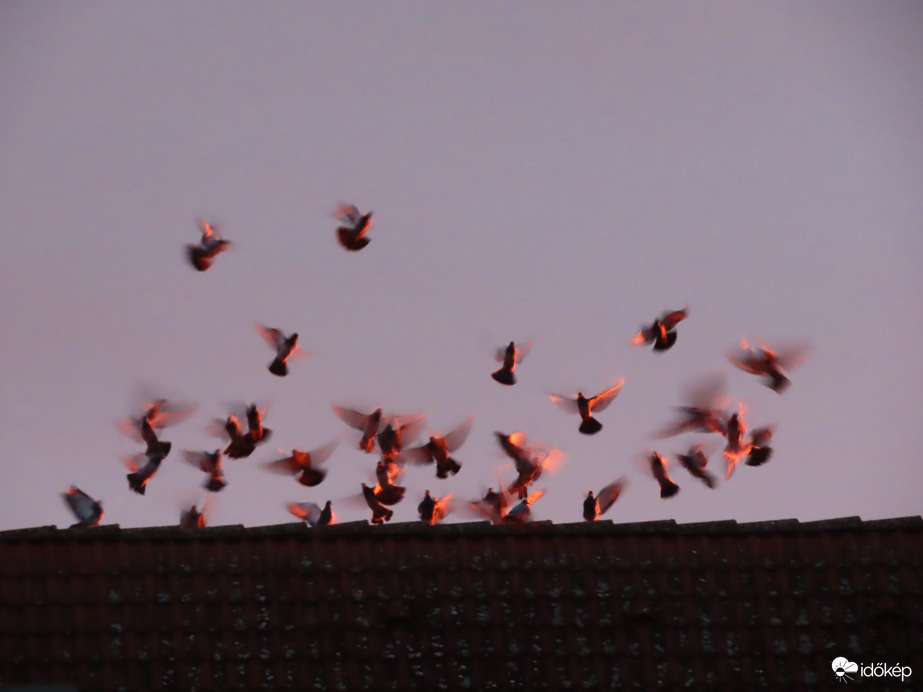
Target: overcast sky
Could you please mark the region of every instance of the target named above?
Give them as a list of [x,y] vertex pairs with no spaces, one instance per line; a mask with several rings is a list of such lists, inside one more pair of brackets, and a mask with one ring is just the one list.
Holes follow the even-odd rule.
[[[0,530],[74,521],[58,495],[72,483],[105,502],[105,522],[129,527],[176,524],[181,503],[198,498],[203,475],[182,462],[181,451],[223,446],[206,428],[233,400],[266,403],[273,438],[248,459],[225,461],[229,487],[214,497],[210,523],[260,525],[290,522],[284,502],[332,500],[341,521],[367,519],[370,511],[345,500],[370,479],[376,457],[362,453],[330,404],[428,415],[428,425],[443,432],[474,415],[457,477],[437,481],[431,468],[409,468],[394,521],[411,521],[425,489],[469,501],[497,482],[493,468],[506,462],[491,432],[522,430],[568,455],[559,473],[543,478],[534,518],[579,522],[583,496],[624,474],[629,487],[606,517],[616,522],[874,518],[920,514],[923,310],[923,5],[916,2],[484,3],[174,3],[13,1],[0,7]],[[774,457],[762,468],[743,467],[712,491],[673,465],[682,492],[667,501],[635,461],[646,448],[672,456],[697,439],[711,443],[713,467],[723,476],[720,437],[692,435],[657,441],[650,436],[673,418],[685,385],[714,370],[726,373],[728,396],[746,404],[749,425],[775,424]],[[162,435],[175,445],[143,498],[129,492],[121,459],[142,449],[115,426],[136,409],[143,390],[197,405],[195,415]],[[811,343],[812,352],[781,396],[729,364],[725,356],[742,338]],[[281,449],[313,449],[339,437],[326,482],[312,490],[260,467]],[[592,438],[577,433],[578,421],[548,401],[548,393],[597,393],[622,376],[626,383]],[[673,350],[660,354],[627,343],[645,321],[685,304],[690,307]],[[336,244],[333,211],[341,200],[375,212],[368,248],[349,254]],[[284,380],[266,371],[273,354],[254,329],[254,321],[299,333],[309,358],[295,361]],[[203,274],[185,262],[183,246],[198,240],[197,215],[219,223],[234,246]],[[534,342],[512,389],[491,381],[495,350],[510,340]]]

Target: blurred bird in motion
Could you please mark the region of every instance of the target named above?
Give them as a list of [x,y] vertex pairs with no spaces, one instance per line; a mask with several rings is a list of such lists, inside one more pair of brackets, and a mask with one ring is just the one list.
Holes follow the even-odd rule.
[[[129,488],[136,493],[144,495],[147,484],[157,471],[165,455],[158,453],[152,454],[140,454],[125,459],[125,463],[131,472],[127,476]],[[146,459],[145,463],[139,467],[139,460]]]
[[516,367],[528,354],[531,348],[531,341],[518,346],[511,340],[506,347],[498,349],[496,355],[496,360],[502,363],[502,367],[491,374],[491,377],[496,381],[505,385],[514,385],[516,382],[514,371]]
[[429,490],[426,490],[424,498],[418,506],[418,511],[421,521],[434,525],[446,517],[450,509],[451,493],[441,498],[433,498]]
[[287,360],[295,353],[299,351],[297,332],[287,336],[279,329],[267,327],[257,323],[255,328],[263,338],[276,352],[274,360],[269,364],[268,369],[272,374],[283,377],[288,374]]
[[626,478],[622,477],[606,485],[595,497],[592,491],[587,491],[587,496],[583,504],[583,519],[588,522],[595,521],[609,509],[619,497],[623,491],[627,483]]
[[764,426],[766,427],[756,428],[751,431],[749,440],[750,446],[749,452],[745,464],[752,466],[758,466],[767,462],[772,455],[773,449],[769,444],[772,438],[774,430],[774,426]]
[[333,412],[344,422],[351,427],[362,432],[362,437],[358,444],[359,449],[368,453],[373,450],[382,419],[382,409],[378,408],[369,414],[364,414],[350,408],[332,405]]
[[685,454],[678,454],[677,459],[686,470],[693,476],[701,480],[710,488],[716,487],[716,477],[705,469],[708,460],[701,444],[697,444],[690,447]]
[[343,225],[337,228],[337,238],[342,247],[350,251],[357,251],[367,246],[370,241],[365,235],[371,226],[372,211],[361,214],[355,205],[340,203],[334,215]]
[[223,470],[221,450],[217,449],[212,452],[200,451],[184,451],[184,458],[186,462],[209,475],[208,479],[204,482],[204,487],[211,492],[217,492],[223,489],[227,484]]
[[318,504],[308,502],[302,503],[290,503],[286,506],[290,513],[306,522],[311,526],[326,526],[336,523],[336,517],[332,509],[332,503],[328,499],[322,509]]
[[789,386],[790,382],[787,372],[801,364],[809,355],[810,347],[804,344],[789,345],[776,351],[761,341],[756,348],[743,339],[739,350],[728,354],[729,361],[741,370],[755,375],[762,376],[764,384],[775,392],[780,393]]
[[203,235],[198,245],[186,244],[188,261],[199,271],[205,271],[210,268],[215,258],[230,246],[230,241],[220,238],[217,232],[217,226],[213,225],[202,219],[195,219]]
[[450,452],[456,451],[466,440],[472,425],[473,417],[469,417],[462,424],[443,436],[435,432],[424,445],[406,450],[402,457],[411,463],[420,464],[429,464],[436,463],[436,474],[438,478],[443,479],[447,478],[449,474],[457,474],[461,467],[460,463],[450,456]]
[[551,394],[550,400],[569,413],[579,413],[581,421],[579,432],[589,435],[599,432],[603,426],[592,414],[603,410],[615,399],[624,383],[624,377],[612,387],[590,398],[585,397],[582,392],[578,392],[575,398]]
[[82,526],[90,527],[98,525],[103,516],[102,502],[95,500],[77,487],[72,485],[62,496],[71,511],[78,520],[71,528]]
[[142,441],[147,445],[146,454],[164,457],[168,454],[172,446],[170,442],[160,440],[156,431],[181,422],[190,416],[195,410],[194,406],[174,403],[162,398],[144,404],[142,414],[136,417],[130,417],[121,421],[118,425],[119,430],[137,441]]
[[545,491],[540,489],[526,496],[506,514],[502,517],[502,522],[508,524],[521,524],[531,520],[531,505],[543,496]]
[[751,444],[746,438],[747,427],[744,418],[745,407],[741,401],[738,411],[730,416],[726,425],[726,435],[727,443],[723,452],[723,456],[727,460],[726,481],[730,477],[736,467],[744,457],[748,456]]
[[643,327],[629,342],[636,345],[644,345],[654,343],[653,351],[666,351],[674,345],[677,335],[675,328],[677,324],[688,316],[688,309],[686,305],[683,308],[665,313],[648,326]]
[[387,460],[395,459],[401,452],[405,443],[411,442],[418,436],[425,425],[426,414],[414,414],[413,415],[397,416],[391,417],[379,432],[376,438],[382,456]]
[[667,460],[655,451],[651,451],[648,457],[651,472],[660,485],[660,496],[665,499],[674,496],[679,492],[680,488],[670,477],[667,471]]
[[208,503],[207,497],[204,502],[201,511],[195,503],[185,509],[181,511],[180,522],[180,527],[184,529],[204,528],[207,525]]
[[660,438],[670,437],[687,432],[714,432],[724,435],[727,415],[724,409],[727,404],[724,394],[724,374],[712,374],[699,379],[686,387],[685,394],[686,406],[675,407],[679,414],[678,418],[654,436]]
[[365,500],[372,513],[371,523],[377,525],[381,524],[385,521],[390,521],[393,515],[393,510],[386,507],[380,502],[375,492],[374,488],[370,487],[362,482],[362,493]]
[[511,495],[516,494],[521,500],[527,496],[528,489],[546,470],[553,474],[560,467],[564,460],[564,454],[556,448],[549,448],[543,445],[534,445],[526,448],[527,436],[522,432],[517,432],[505,434],[495,430],[495,435],[504,452],[513,460],[517,473],[517,477],[508,487],[506,492]]
[[293,449],[291,455],[274,461],[269,462],[264,464],[265,468],[276,473],[296,476],[299,483],[309,487],[317,486],[325,479],[327,472],[322,466],[337,446],[338,442],[334,441],[322,447],[309,451],[304,451]]

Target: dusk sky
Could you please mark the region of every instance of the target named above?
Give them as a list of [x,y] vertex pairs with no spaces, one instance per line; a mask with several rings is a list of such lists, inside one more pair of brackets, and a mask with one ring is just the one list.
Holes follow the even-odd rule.
[[[469,501],[497,482],[494,467],[507,463],[492,433],[519,430],[566,453],[564,467],[536,484],[547,492],[532,508],[535,520],[580,521],[584,494],[624,475],[629,485],[605,518],[616,522],[882,518],[923,511],[923,365],[923,40],[923,4],[917,2],[473,3],[183,3],[6,1],[0,15],[0,530],[74,522],[59,494],[72,483],[104,502],[105,522],[128,527],[177,524],[181,504],[200,498],[204,475],[182,462],[182,451],[224,447],[206,428],[235,401],[266,403],[273,438],[247,459],[224,461],[229,486],[212,497],[210,524],[264,525],[291,522],[285,502],[331,500],[340,521],[369,519],[369,509],[346,501],[371,480],[377,456],[365,455],[330,405],[428,415],[428,426],[443,433],[474,416],[458,476],[439,481],[431,467],[409,468],[393,522],[414,520],[424,490]],[[710,466],[724,478],[718,435],[652,438],[683,402],[683,388],[708,372],[724,372],[733,406],[743,400],[750,427],[773,424],[775,455],[760,468],[743,467],[712,491],[674,463],[670,471],[682,492],[666,501],[635,459],[648,448],[672,456],[699,440],[711,446]],[[121,458],[143,450],[115,425],[137,409],[142,390],[197,406],[194,416],[162,433],[174,446],[142,498],[129,491]],[[745,337],[774,343],[809,342],[813,350],[781,395],[729,364],[726,355]],[[316,448],[338,438],[325,483],[311,489],[261,468],[283,450]],[[578,434],[578,419],[549,402],[548,394],[598,393],[623,376],[626,383],[593,437]],[[336,243],[333,213],[341,200],[374,212],[370,245],[350,254]],[[253,322],[298,332],[309,358],[290,361],[290,376],[278,378],[266,371],[272,355]],[[688,303],[674,349],[660,354],[628,343],[644,322]],[[216,222],[233,246],[202,274],[187,263],[183,245],[199,241],[196,216]],[[493,382],[494,351],[512,340],[534,342],[512,388]]]

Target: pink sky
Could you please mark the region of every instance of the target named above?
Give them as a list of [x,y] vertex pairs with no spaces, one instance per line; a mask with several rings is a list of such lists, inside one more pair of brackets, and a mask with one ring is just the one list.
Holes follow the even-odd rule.
[[[565,467],[544,482],[535,518],[578,522],[584,493],[625,474],[629,488],[606,517],[616,522],[811,519],[856,515],[869,519],[921,513],[920,451],[923,261],[923,6],[914,2],[632,3],[610,2],[473,5],[465,3],[5,3],[0,6],[0,462],[0,530],[74,521],[58,496],[72,482],[105,502],[107,523],[138,526],[176,524],[181,500],[196,497],[203,476],[181,462],[180,450],[216,448],[205,427],[233,400],[269,401],[273,440],[247,460],[225,462],[229,486],[215,498],[210,523],[256,525],[288,522],[284,502],[332,500],[341,520],[366,519],[369,511],[340,502],[368,480],[376,460],[341,442],[324,484],[311,490],[259,468],[282,448],[316,448],[347,432],[330,403],[429,414],[429,425],[444,432],[473,414],[474,429],[457,456],[464,466],[459,476],[440,482],[429,468],[410,468],[394,521],[412,520],[425,489],[470,500],[496,481],[492,468],[505,462],[491,432],[520,430],[567,453]],[[775,456],[764,468],[743,468],[713,491],[674,467],[681,493],[665,502],[634,460],[648,446],[672,456],[697,436],[653,441],[651,434],[672,418],[685,384],[715,369],[727,373],[728,395],[748,405],[750,425],[776,424]],[[121,459],[141,448],[115,429],[142,385],[198,406],[194,416],[164,434],[175,446],[143,498],[129,492]],[[811,341],[814,351],[781,397],[729,365],[724,355],[743,337]],[[548,400],[548,393],[599,392],[620,376],[627,382],[592,439]],[[300,333],[310,358],[292,362],[290,376],[279,380],[265,370],[272,354],[252,327],[254,321]],[[332,212],[341,199],[375,211],[371,245],[352,255],[336,245]],[[644,321],[688,302],[690,311],[672,351],[658,355],[627,343]],[[234,246],[204,275],[184,263],[183,244],[197,240],[196,215],[219,222]],[[493,351],[511,339],[535,342],[514,389],[492,382]]]

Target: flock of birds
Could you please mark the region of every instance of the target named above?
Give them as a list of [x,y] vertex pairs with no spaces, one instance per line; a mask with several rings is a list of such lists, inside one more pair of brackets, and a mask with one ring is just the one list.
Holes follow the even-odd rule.
[[[434,466],[437,479],[446,479],[460,472],[462,465],[453,455],[465,441],[473,424],[470,417],[446,434],[433,432],[423,444],[415,444],[425,425],[425,415],[386,415],[380,407],[367,413],[334,404],[333,411],[346,425],[361,434],[356,447],[365,453],[378,455],[374,485],[361,484],[361,499],[370,511],[373,525],[391,520],[392,507],[403,500],[407,489],[400,481],[409,466]],[[434,525],[459,506],[496,524],[515,524],[530,521],[530,506],[545,493],[534,485],[544,473],[553,473],[565,459],[561,450],[542,444],[530,444],[525,432],[495,433],[496,441],[513,463],[497,468],[498,489],[489,488],[482,498],[462,504],[452,502],[452,493],[435,498],[428,489],[418,507],[420,520]],[[740,463],[758,467],[771,459],[774,425],[747,430],[744,404],[728,414],[722,376],[709,375],[690,386],[676,419],[656,435],[660,439],[688,432],[712,433],[724,439],[725,481]],[[212,431],[224,438],[226,446],[209,451],[184,450],[183,459],[206,475],[203,486],[208,493],[218,493],[227,485],[222,458],[244,459],[269,440],[273,431],[262,424],[266,412],[253,403],[230,412],[225,419],[216,421]],[[146,448],[126,461],[128,488],[142,496],[173,446],[161,437],[163,430],[186,419],[194,408],[160,399],[145,404],[140,414],[124,420],[118,427]],[[803,361],[809,349],[802,345],[776,350],[763,343],[753,345],[743,340],[739,348],[727,355],[732,365],[761,378],[767,387],[780,394],[790,384],[788,372]],[[291,454],[263,464],[268,471],[292,476],[304,487],[318,487],[328,475],[325,463],[337,445],[336,441],[309,451],[293,449]],[[624,378],[589,398],[579,391],[575,396],[550,395],[550,400],[569,413],[579,415],[579,433],[594,436],[604,427],[597,417],[618,395],[624,383]],[[687,307],[662,314],[640,330],[629,342],[663,353],[677,343],[677,325],[688,317]],[[357,252],[368,246],[372,212],[362,213],[353,205],[340,204],[335,216],[342,223],[336,230],[337,240],[346,251]],[[199,219],[200,243],[185,246],[189,263],[202,273],[232,244],[219,236],[216,226]],[[256,324],[259,333],[274,351],[268,372],[283,378],[289,373],[289,360],[301,352],[297,333],[286,334],[281,330]],[[500,385],[515,386],[517,369],[529,353],[531,344],[512,342],[496,351],[501,367],[489,375]],[[62,496],[81,526],[98,526],[103,516],[102,503],[73,485]],[[627,486],[622,476],[596,492],[588,491],[582,507],[585,521],[595,521],[613,505]],[[716,487],[716,477],[708,468],[707,446],[700,443],[675,456],[680,465],[710,488]],[[669,459],[651,450],[641,460],[659,484],[662,499],[677,495],[679,486],[668,473]],[[322,506],[311,502],[288,503],[289,512],[313,526],[336,523],[331,500]],[[180,525],[187,528],[206,526],[207,500],[182,509]],[[517,476],[504,485],[499,471],[513,467]]]

